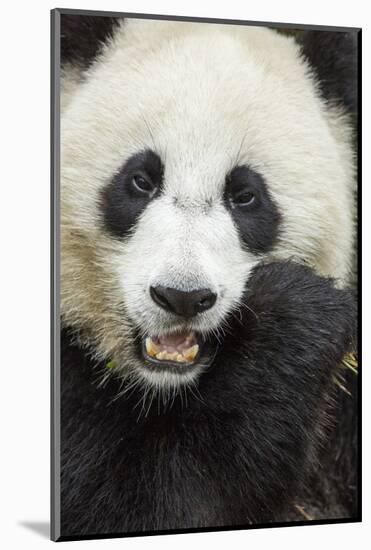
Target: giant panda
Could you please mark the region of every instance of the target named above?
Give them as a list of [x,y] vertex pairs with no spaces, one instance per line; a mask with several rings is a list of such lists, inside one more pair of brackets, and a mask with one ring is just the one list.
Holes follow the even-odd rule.
[[296,521],[358,518],[356,419],[357,375],[341,366],[344,355],[355,348],[356,305],[351,283],[354,252],[354,137],[352,128],[356,114],[356,33],[301,31],[292,36],[264,27],[62,14],[61,19],[61,453],[61,536],[69,537],[242,527]]

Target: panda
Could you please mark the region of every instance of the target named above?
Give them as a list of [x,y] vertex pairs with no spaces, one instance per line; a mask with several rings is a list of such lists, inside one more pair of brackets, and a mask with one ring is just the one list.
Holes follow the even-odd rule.
[[291,36],[269,28],[225,24],[61,14],[61,300],[61,537],[70,537],[214,529],[321,520],[359,520],[357,477],[357,376],[341,364],[345,354],[355,349],[357,312],[351,277],[355,245],[354,211],[355,175],[354,136],[357,32],[300,31]]

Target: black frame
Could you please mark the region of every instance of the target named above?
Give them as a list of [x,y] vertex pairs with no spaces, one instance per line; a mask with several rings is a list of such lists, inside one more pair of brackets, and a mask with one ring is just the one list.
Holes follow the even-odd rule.
[[[150,14],[56,8],[51,11],[51,435],[51,493],[50,538],[54,541],[86,540],[160,535],[172,534],[260,529],[270,527],[285,527],[353,523],[362,522],[362,353],[362,336],[361,332],[362,312],[362,237],[361,233],[362,221],[362,190],[361,186],[362,170],[362,45],[362,29],[358,27],[343,27],[305,24],[262,22],[258,21]],[[196,528],[135,532],[131,533],[96,534],[76,536],[61,536],[60,531],[60,320],[59,316],[60,246],[60,82],[60,15],[84,15],[159,20],[184,21],[219,24],[258,26],[289,30],[316,30],[346,32],[357,32],[358,78],[358,112],[356,125],[357,145],[357,262],[358,314],[359,325],[357,342],[359,367],[358,372],[358,406],[357,417],[359,434],[357,475],[358,479],[358,514],[356,518],[275,522],[255,525],[239,525],[224,527]]]

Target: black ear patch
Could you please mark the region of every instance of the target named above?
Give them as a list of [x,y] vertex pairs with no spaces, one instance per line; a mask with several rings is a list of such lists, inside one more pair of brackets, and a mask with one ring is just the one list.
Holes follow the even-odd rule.
[[342,32],[330,31],[306,31],[298,35],[298,41],[301,45],[303,54],[314,70],[317,76],[321,93],[326,100],[334,100],[343,104],[350,113],[357,113],[357,57],[358,35],[357,31]]
[[96,58],[105,42],[113,36],[115,29],[124,18],[107,17],[103,16],[67,15],[61,15],[61,59],[62,65],[66,63],[77,63],[84,68],[87,68]]

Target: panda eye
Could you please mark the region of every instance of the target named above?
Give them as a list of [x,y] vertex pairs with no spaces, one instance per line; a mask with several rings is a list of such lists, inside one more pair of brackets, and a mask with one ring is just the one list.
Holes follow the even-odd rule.
[[152,196],[156,192],[156,187],[150,179],[141,174],[136,174],[132,177],[131,184],[133,189],[138,193],[142,195]]
[[231,171],[226,177],[225,197],[228,201],[230,209],[241,208],[245,209],[259,204],[259,195],[256,191],[256,182],[257,174],[247,167],[243,166],[238,166]]
[[255,196],[252,192],[248,192],[244,191],[246,192],[241,192],[232,197],[233,204],[242,207],[248,206],[252,205],[255,201]]

